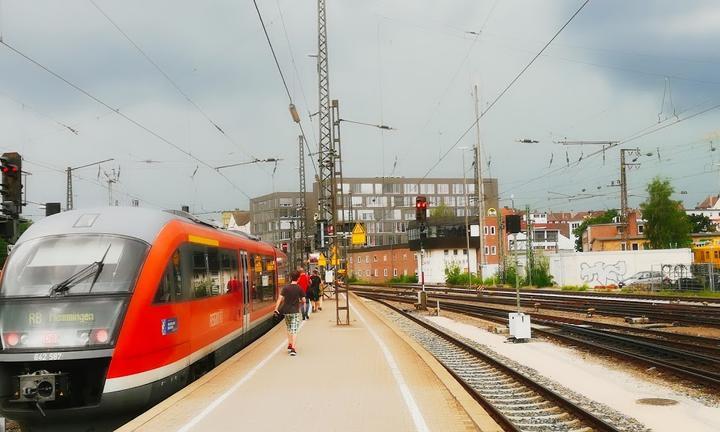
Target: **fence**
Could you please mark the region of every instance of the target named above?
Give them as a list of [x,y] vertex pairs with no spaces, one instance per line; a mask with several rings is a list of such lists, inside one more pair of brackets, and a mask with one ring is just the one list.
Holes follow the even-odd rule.
[[703,263],[690,265],[678,264],[669,264],[655,265],[651,266],[651,276],[648,284],[651,290],[674,290],[693,291],[708,290],[713,291],[720,290],[720,270],[716,268],[710,263]]

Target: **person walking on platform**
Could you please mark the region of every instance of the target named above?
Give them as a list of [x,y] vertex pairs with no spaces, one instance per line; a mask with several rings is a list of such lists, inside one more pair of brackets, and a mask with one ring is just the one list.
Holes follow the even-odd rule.
[[274,313],[278,314],[282,313],[286,324],[288,344],[287,348],[290,355],[295,357],[296,353],[296,341],[297,335],[300,325],[301,309],[304,305],[305,301],[305,294],[298,284],[300,276],[300,272],[296,270],[291,273],[291,283],[282,288],[275,307]]
[[318,273],[318,270],[313,270],[313,274],[310,277],[310,286],[308,290],[308,298],[312,303],[312,311],[316,313],[319,309],[320,291],[321,279]]
[[[305,297],[307,296],[308,288],[310,284],[309,278],[307,274],[302,267],[298,267],[296,271],[300,272],[300,276],[298,280],[298,284],[302,290]],[[303,320],[309,319],[309,302],[304,302],[303,306],[301,311]]]

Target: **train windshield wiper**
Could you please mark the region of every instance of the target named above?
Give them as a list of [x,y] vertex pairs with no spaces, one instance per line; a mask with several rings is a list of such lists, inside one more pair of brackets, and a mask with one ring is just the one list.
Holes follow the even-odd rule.
[[59,283],[53,285],[50,289],[49,295],[54,296],[67,293],[72,287],[93,276],[93,280],[88,291],[90,293],[93,287],[104,267],[104,261],[112,244],[109,244],[101,259],[88,265]]

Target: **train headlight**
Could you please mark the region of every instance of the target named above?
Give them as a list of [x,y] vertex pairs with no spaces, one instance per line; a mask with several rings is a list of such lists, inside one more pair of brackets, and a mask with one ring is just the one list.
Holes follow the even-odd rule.
[[78,339],[80,340],[81,344],[85,345],[89,342],[90,338],[90,331],[84,330],[86,331],[79,331],[78,334]]

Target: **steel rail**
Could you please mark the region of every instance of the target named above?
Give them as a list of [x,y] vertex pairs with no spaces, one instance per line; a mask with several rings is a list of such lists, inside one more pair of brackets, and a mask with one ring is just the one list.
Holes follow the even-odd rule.
[[[548,388],[510,367],[469,345],[428,323],[413,316],[382,300],[374,298],[374,296],[363,293],[358,295],[371,299],[389,308],[407,319],[433,333],[473,356],[499,370],[563,409],[568,413],[596,431],[619,431],[616,428],[565,398],[556,392]],[[491,406],[491,413],[497,413],[507,420],[495,407],[480,394],[473,390],[472,395],[477,401],[476,395],[486,402],[480,402],[484,407]],[[448,370],[465,388],[472,387],[446,366]],[[520,430],[510,422],[513,428],[505,430]]]

